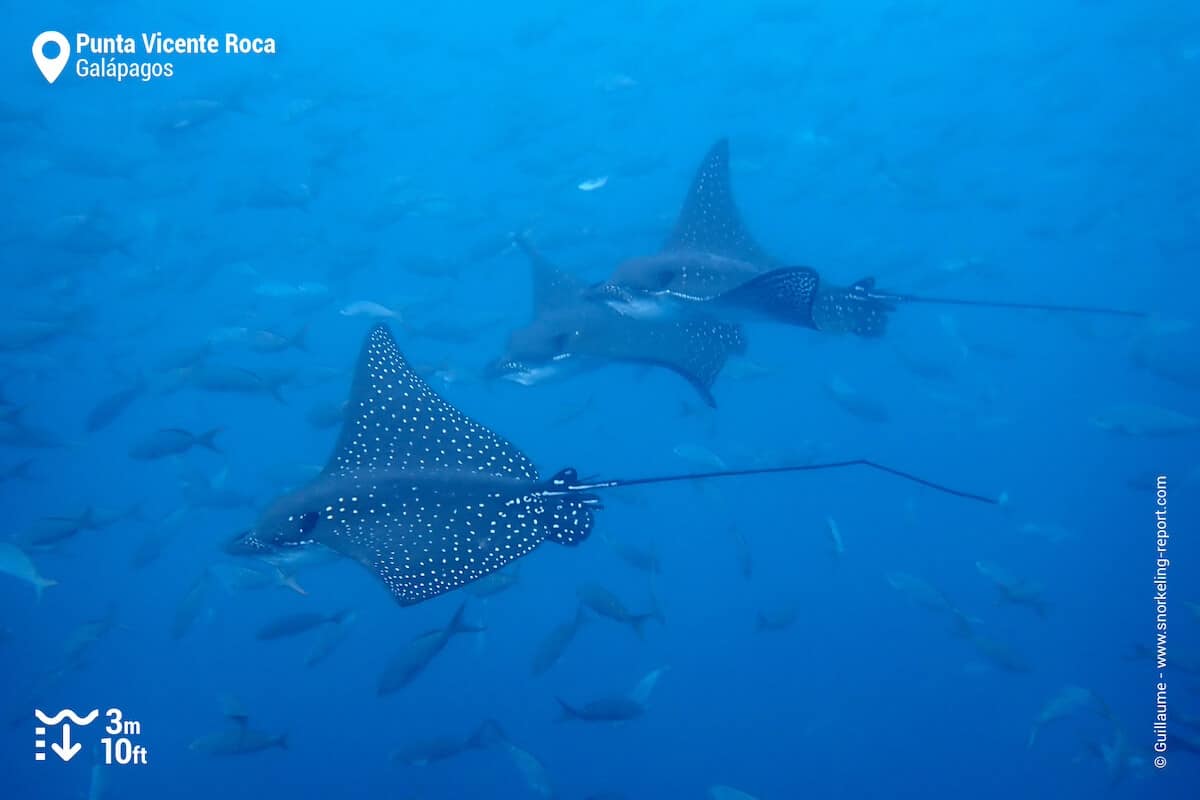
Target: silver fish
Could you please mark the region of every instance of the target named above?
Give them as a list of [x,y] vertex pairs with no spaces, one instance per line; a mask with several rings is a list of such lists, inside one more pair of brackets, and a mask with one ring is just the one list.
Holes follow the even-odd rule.
[[230,756],[256,753],[274,748],[287,749],[287,734],[270,734],[249,728],[245,723],[220,732],[200,737],[190,743],[189,749],[212,756]]
[[564,720],[575,720],[589,722],[625,722],[640,717],[646,712],[649,699],[660,677],[667,671],[668,667],[659,667],[647,673],[629,693],[596,699],[581,705],[571,705],[561,698],[557,698]]
[[648,573],[652,575],[661,573],[661,564],[656,549],[653,545],[646,547],[629,539],[604,536],[606,542],[617,556],[631,567]]
[[729,531],[734,541],[736,549],[737,562],[739,566],[739,571],[743,578],[747,580],[751,579],[753,572],[753,563],[752,552],[748,541],[744,533],[737,526],[730,526]]
[[1014,605],[1025,606],[1044,618],[1049,614],[1049,605],[1040,588],[1026,580],[1014,577],[993,561],[978,560],[976,564],[977,570],[994,584],[1004,600]]
[[1138,403],[1127,403],[1110,407],[1091,418],[1091,423],[1102,430],[1137,437],[1159,437],[1176,436],[1194,433],[1200,430],[1200,420],[1184,413],[1148,404]]
[[261,641],[266,641],[290,637],[302,634],[321,626],[328,624],[339,624],[349,616],[350,612],[347,609],[329,614],[317,612],[303,612],[282,617],[272,621],[261,627],[256,634],[256,638]]
[[1108,720],[1112,720],[1112,713],[1107,704],[1092,690],[1075,685],[1066,685],[1039,711],[1032,725],[1027,742],[1027,747],[1032,748],[1043,728],[1049,724],[1085,711],[1095,711]]
[[0,572],[28,583],[34,587],[39,601],[45,588],[57,585],[57,581],[43,577],[27,553],[15,544],[5,541],[0,541]]
[[799,619],[799,607],[784,607],[775,609],[761,610],[757,613],[755,630],[759,632],[776,632],[785,630],[791,627]]
[[139,460],[156,460],[169,456],[178,455],[198,446],[216,453],[223,452],[216,446],[215,437],[224,429],[215,428],[200,434],[194,434],[187,430],[174,428],[176,429],[162,429],[146,437],[134,445],[129,452],[130,457]]
[[631,627],[640,638],[643,634],[643,625],[651,619],[664,623],[663,615],[656,602],[650,611],[642,613],[631,613],[612,592],[594,583],[586,583],[577,587],[577,596],[581,604],[598,615]]
[[258,372],[230,365],[203,362],[182,374],[187,386],[202,391],[243,395],[267,395],[286,406],[286,401],[281,392],[282,385],[292,376],[288,374],[281,374],[274,379]]
[[864,420],[879,423],[890,421],[890,412],[881,402],[863,393],[849,384],[839,376],[833,376],[826,385],[828,393],[840,407],[849,413]]
[[480,632],[480,628],[464,624],[463,617],[466,607],[465,603],[459,606],[454,616],[446,627],[427,632],[410,641],[403,651],[388,663],[377,685],[377,693],[382,696],[398,691],[413,681],[445,647],[451,638],[459,633]]
[[294,576],[287,574],[277,567],[273,566],[266,570],[258,569],[240,564],[226,563],[221,562],[209,566],[210,572],[230,590],[251,591],[266,588],[286,588],[300,595],[308,595],[296,580]]
[[533,658],[531,671],[533,675],[539,675],[550,669],[561,657],[587,619],[582,603],[577,609],[573,618],[554,627],[542,641],[536,650]]
[[189,631],[205,605],[210,578],[207,570],[205,569],[183,597],[176,609],[171,628],[171,637],[176,640],[180,639]]
[[355,616],[352,612],[335,624],[323,626],[320,630],[316,639],[305,658],[305,665],[311,667],[325,660],[335,651],[348,636],[351,630]]
[[490,746],[501,741],[504,735],[495,722],[488,720],[466,735],[450,735],[415,741],[392,752],[391,759],[400,763],[416,766],[424,766],[456,757],[470,751]]
[[129,408],[132,404],[146,392],[147,386],[145,379],[141,375],[133,385],[122,389],[98,401],[89,413],[85,421],[85,431],[93,433],[107,427]]
[[398,321],[402,319],[402,313],[375,302],[363,300],[351,302],[340,309],[340,314],[349,317],[366,317],[371,319],[380,320],[392,319]]

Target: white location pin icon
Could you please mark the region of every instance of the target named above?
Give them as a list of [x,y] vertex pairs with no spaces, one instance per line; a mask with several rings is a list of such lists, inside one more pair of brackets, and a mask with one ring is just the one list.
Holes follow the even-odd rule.
[[[70,58],[70,46],[68,40],[63,34],[56,31],[45,31],[35,38],[32,49],[33,57],[37,66],[47,81],[52,84],[57,80]],[[52,58],[45,57],[44,49],[46,44],[51,42],[57,45],[59,49],[58,54]]]

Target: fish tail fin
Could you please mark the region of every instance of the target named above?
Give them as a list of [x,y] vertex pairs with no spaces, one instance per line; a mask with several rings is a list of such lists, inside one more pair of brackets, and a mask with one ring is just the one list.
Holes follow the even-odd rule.
[[[1115,716],[1113,711],[1107,702],[1094,691],[1090,691],[1092,701],[1095,703],[1097,712],[1106,720],[1110,722],[1115,722]],[[1193,722],[1193,727],[1200,725],[1200,720]]]
[[295,575],[288,575],[281,570],[276,568],[280,585],[289,589],[303,596],[307,596],[307,592],[298,582]]
[[29,468],[34,464],[34,459],[27,459],[13,466],[10,474],[10,478],[15,479],[32,480],[33,478]]
[[488,719],[481,724],[479,728],[471,737],[469,741],[472,746],[479,748],[486,748],[507,741],[507,738],[501,725],[496,720]]
[[0,413],[0,419],[9,424],[16,427],[21,427],[23,423],[22,417],[26,407],[25,405],[14,405]]
[[240,86],[235,88],[223,102],[224,107],[233,112],[243,114],[248,114],[252,112],[247,99],[248,90],[246,86]]
[[651,610],[647,613],[660,624],[665,626],[667,624],[665,617],[656,587],[653,571],[651,572],[649,582],[649,592],[651,600]]
[[560,707],[560,715],[557,721],[567,721],[579,718],[579,713],[560,697],[555,697],[556,700]]
[[276,741],[276,744],[280,749],[287,750],[289,749],[288,740],[288,733],[284,733],[279,735]]
[[755,627],[755,632],[762,632],[768,629],[768,622],[764,614],[760,611],[756,612]]
[[[95,316],[94,308],[84,305],[80,305],[65,310],[62,314],[62,321],[66,329],[72,331],[78,331],[92,322]],[[117,248],[118,251],[128,255],[128,251],[123,249],[133,237]],[[108,212],[101,211],[102,215]]]
[[642,614],[634,615],[629,618],[629,624],[639,639],[645,639],[645,625],[647,621],[657,618],[657,612],[653,611]]
[[309,324],[304,324],[288,342],[289,346],[300,351],[307,353],[309,350],[307,339],[309,328]]
[[269,392],[270,396],[283,406],[289,406],[287,399],[282,394],[280,385],[273,385],[269,387]]
[[1031,728],[1027,741],[1027,749],[1032,749],[1036,741],[1040,727],[1036,722]]
[[956,608],[951,608],[950,612],[952,616],[952,635],[957,638],[968,639],[974,638],[975,634],[974,627],[982,623],[981,619],[969,615]]
[[58,581],[53,579],[42,578],[38,577],[35,581],[36,600],[40,602],[45,589],[58,585]]
[[487,629],[481,626],[467,624],[464,620],[466,608],[466,604],[464,601],[457,609],[448,626],[450,635],[465,633],[479,633]]
[[223,454],[223,452],[216,444],[215,439],[217,435],[223,431],[223,428],[217,427],[205,432],[196,438],[196,444],[219,454]]

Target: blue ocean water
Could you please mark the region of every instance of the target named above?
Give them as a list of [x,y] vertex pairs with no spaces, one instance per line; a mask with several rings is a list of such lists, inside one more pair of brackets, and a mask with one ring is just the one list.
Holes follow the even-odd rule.
[[[727,785],[762,800],[816,796],[1193,797],[1200,777],[1200,594],[1195,541],[1199,367],[1195,332],[1200,176],[1194,96],[1200,73],[1200,10],[1188,3],[765,2],[737,4],[633,3],[306,5],[52,3],[6,10],[0,128],[4,318],[0,323],[2,530],[54,585],[38,600],[27,581],[0,577],[0,791],[7,797],[427,798],[737,797],[710,788]],[[409,361],[450,403],[518,444],[542,469],[623,477],[866,457],[1007,503],[976,504],[868,471],[848,470],[623,489],[606,496],[592,536],[576,548],[547,543],[515,564],[516,586],[486,599],[461,591],[402,609],[369,571],[345,559],[298,572],[305,592],[232,587],[226,545],[272,499],[325,464],[338,432],[313,423],[347,398],[355,356],[372,322],[363,303],[377,304]],[[626,258],[655,253],[671,229],[697,165],[717,138],[729,137],[734,197],[753,236],[784,263],[810,265],[838,284],[873,275],[884,289],[950,297],[1118,307],[1153,312],[1148,320],[902,303],[881,340],[749,322],[745,357],[734,357],[714,384],[715,410],[669,370],[616,364],[532,387],[483,377],[531,311],[529,266],[511,236],[523,232],[547,258],[593,283]],[[275,55],[109,56],[174,64],[174,76],[147,81],[79,78],[74,58],[53,86],[32,65],[29,42],[43,32],[274,37]],[[104,766],[98,722],[74,734],[86,749],[68,763],[34,760],[34,710],[117,708],[140,725],[149,764]],[[1167,766],[1155,768],[1156,476],[1167,476],[1171,518]],[[531,675],[533,654],[553,628],[575,616],[579,585],[604,585],[636,612],[662,605],[642,635],[594,614],[546,674]],[[417,636],[446,624],[462,601],[477,632],[455,636],[407,688],[378,697],[383,668]],[[285,614],[353,610],[345,641],[315,666],[305,660],[323,630],[264,642],[255,633]],[[627,694],[645,675],[665,666],[639,717],[620,723],[560,721],[560,706]],[[390,758],[423,739],[467,735],[488,719],[500,724],[504,739],[424,767]],[[235,696],[252,730],[286,735],[286,746],[228,757],[202,752],[201,737],[240,728],[224,711]],[[159,430],[214,430],[218,448],[147,460],[129,454]],[[196,387],[204,363],[247,370],[258,384],[239,394]],[[621,560],[613,541],[652,547],[662,566],[653,576]],[[127,409],[89,432],[97,403],[142,381]],[[1036,720],[1070,686],[1087,698],[1030,734]],[[49,528],[73,534],[34,547]],[[757,630],[760,613],[784,629]]]

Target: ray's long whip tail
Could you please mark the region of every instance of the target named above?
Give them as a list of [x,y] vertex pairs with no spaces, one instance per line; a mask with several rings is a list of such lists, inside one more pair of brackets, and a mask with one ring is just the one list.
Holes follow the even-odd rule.
[[982,495],[953,488],[908,472],[867,459],[850,459],[802,465],[795,465],[742,469],[732,469],[649,477],[608,479],[576,482],[577,477],[571,477],[564,482],[564,488],[569,491],[585,491],[643,485],[744,476],[826,470],[856,467],[865,467],[886,473],[937,491],[970,500],[994,505],[999,504],[1000,500]]

